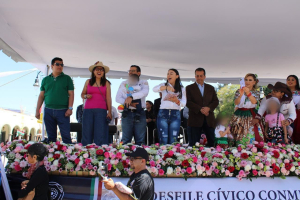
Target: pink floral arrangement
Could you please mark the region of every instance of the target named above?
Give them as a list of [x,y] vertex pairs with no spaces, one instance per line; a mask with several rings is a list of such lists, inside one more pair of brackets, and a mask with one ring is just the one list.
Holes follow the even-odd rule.
[[[207,148],[198,143],[191,148],[181,144],[165,145],[156,144],[151,146],[143,146],[149,154],[150,161],[146,164],[148,170],[154,177],[165,176],[163,177],[174,176],[186,178],[191,177],[236,177],[239,179],[246,178],[250,179],[256,177],[277,177],[296,176],[300,177],[300,155],[299,153],[300,145],[278,145],[274,146],[270,143],[256,143],[252,145],[233,147],[227,149],[223,149],[218,146],[215,148]],[[43,145],[50,151],[43,161],[48,172],[52,172],[56,171],[61,172],[89,172],[90,175],[99,175],[103,163],[107,165],[109,176],[129,176],[134,172],[130,169],[129,158],[124,154],[133,150],[137,147],[131,144],[123,145],[106,145],[98,146],[94,144],[83,146],[80,144],[73,145],[58,142]],[[35,142],[28,142],[24,140],[16,140],[5,145],[1,143],[1,149],[8,159],[7,172],[15,171],[20,172],[25,176],[29,166],[27,159],[27,149]]]

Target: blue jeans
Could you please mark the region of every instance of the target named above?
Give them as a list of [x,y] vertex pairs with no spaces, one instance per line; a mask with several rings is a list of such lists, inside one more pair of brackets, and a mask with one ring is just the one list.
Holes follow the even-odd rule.
[[179,133],[181,122],[180,111],[178,110],[160,109],[158,113],[157,120],[157,127],[159,138],[159,142],[162,144],[171,144],[178,140],[177,139]]
[[66,117],[65,114],[67,110],[68,109],[61,109],[59,110],[55,109],[45,108],[44,115],[44,120],[48,137],[48,141],[51,142],[56,142],[57,140],[57,126],[59,126],[59,128],[63,142],[67,144],[73,143],[71,142],[70,129],[70,117]]
[[108,144],[109,127],[106,118],[107,114],[107,110],[105,109],[84,109],[83,115],[82,128],[82,145],[85,146],[94,142],[95,144],[99,146],[104,144]]
[[140,113],[140,122],[135,122],[135,118],[136,112],[133,112],[129,111],[127,117],[125,118],[122,117],[122,124],[121,122],[122,128],[122,140],[124,144],[131,143],[132,137],[134,132],[135,143],[136,145],[140,145],[144,143],[144,139],[146,134],[146,125],[147,127],[145,111],[143,109]]

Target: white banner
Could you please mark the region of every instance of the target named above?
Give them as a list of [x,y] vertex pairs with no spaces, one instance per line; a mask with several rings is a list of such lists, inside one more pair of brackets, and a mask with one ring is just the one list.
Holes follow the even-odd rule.
[[[240,181],[236,178],[190,178],[186,181],[182,178],[154,178],[155,186],[155,200],[300,200],[300,180],[296,177],[288,177],[284,180],[276,177],[275,179],[262,177],[263,178],[252,179],[252,181],[244,179]],[[103,185],[102,200],[110,199],[111,200],[113,199]],[[126,185],[129,178],[111,178],[116,182],[121,182]]]

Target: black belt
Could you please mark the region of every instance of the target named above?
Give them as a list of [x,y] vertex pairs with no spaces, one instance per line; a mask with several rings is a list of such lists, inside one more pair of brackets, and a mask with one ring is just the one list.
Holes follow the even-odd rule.
[[136,112],[136,109],[128,109],[128,111],[132,112]]

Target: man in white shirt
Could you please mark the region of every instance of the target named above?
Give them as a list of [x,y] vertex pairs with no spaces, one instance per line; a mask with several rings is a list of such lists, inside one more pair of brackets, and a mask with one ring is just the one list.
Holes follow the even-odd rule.
[[[146,134],[146,125],[147,127],[145,111],[143,109],[140,114],[140,119],[138,123],[135,119],[136,111],[136,107],[137,103],[132,103],[133,100],[141,99],[142,106],[145,110],[146,104],[146,98],[149,92],[149,86],[147,81],[140,79],[138,84],[141,88],[141,90],[132,94],[132,96],[127,96],[128,91],[126,87],[127,81],[123,81],[120,85],[116,98],[116,102],[120,103],[120,104],[129,106],[129,112],[125,119],[122,117],[122,140],[124,144],[131,143],[133,132],[135,135],[135,144],[140,145],[144,143],[144,139]],[[136,65],[131,65],[129,72],[129,77],[133,74],[141,75],[141,71],[140,67]]]

